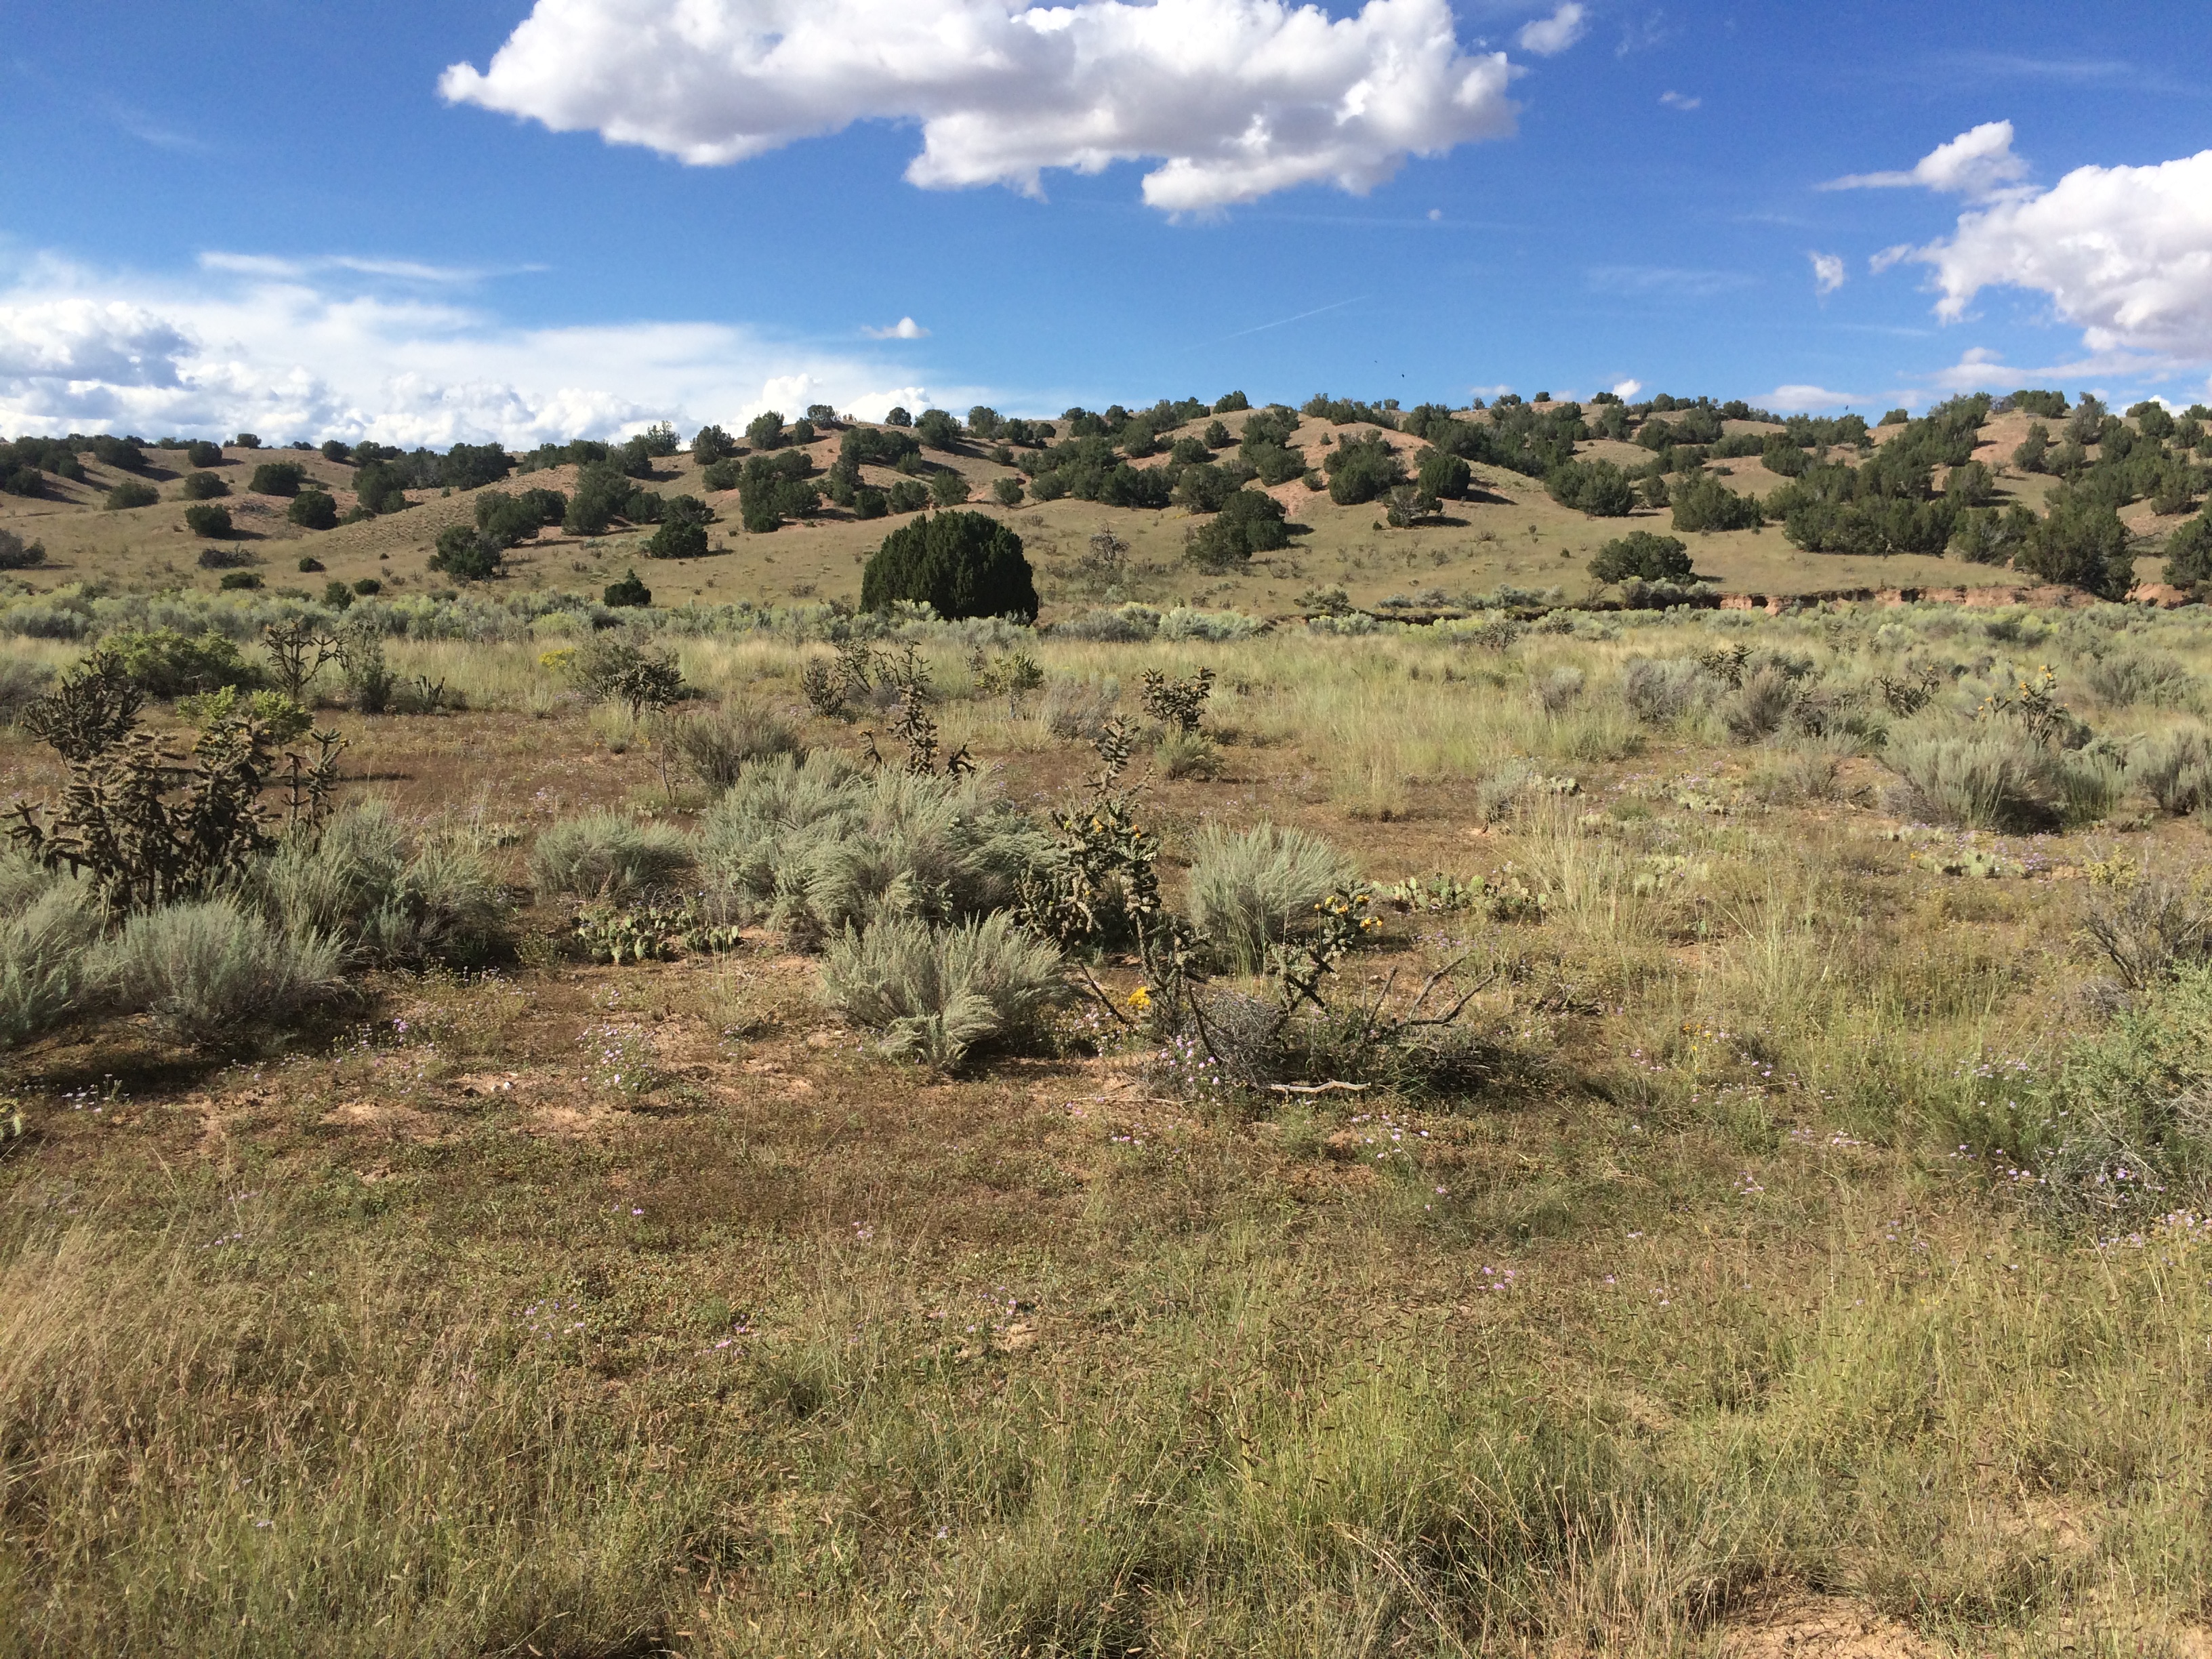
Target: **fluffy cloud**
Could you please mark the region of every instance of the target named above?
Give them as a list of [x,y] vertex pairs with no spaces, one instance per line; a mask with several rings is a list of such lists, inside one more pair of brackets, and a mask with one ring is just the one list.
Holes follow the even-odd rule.
[[1701,107],[1702,98],[1668,90],[1661,94],[1659,101],[1663,106],[1682,112],[1692,112]]
[[1941,318],[1956,321],[1984,288],[2009,286],[2045,294],[2058,316],[2081,329],[2091,352],[2148,351],[2197,362],[2212,357],[2212,149],[2186,158],[2145,167],[2081,167],[2047,191],[2015,192],[1960,217],[1955,234],[1906,256],[1932,268]]
[[1625,400],[1632,402],[1644,389],[1644,382],[1630,377],[1617,383],[1611,389],[1613,393]]
[[1361,193],[1391,177],[1408,154],[1429,155],[1513,131],[1505,55],[1462,53],[1448,0],[1370,0],[1348,18],[1276,0],[1078,0],[1065,5],[1024,5],[1021,0],[540,0],[483,70],[456,64],[439,83],[446,98],[659,150],[695,164],[726,164],[867,118],[918,122],[924,142],[906,177],[927,188],[1003,183],[1035,194],[1046,167],[1094,173],[1117,161],[1158,158],[1142,186],[1147,204],[1170,212],[1211,210],[1301,184],[1328,182]]
[[792,413],[816,401],[877,416],[896,402],[918,408],[932,400],[923,386],[893,386],[873,362],[780,347],[741,328],[719,323],[647,321],[592,327],[522,330],[477,309],[380,291],[375,283],[319,285],[289,273],[295,268],[334,271],[337,262],[266,262],[216,255],[188,278],[112,277],[48,263],[0,290],[0,432],[128,429],[149,435],[252,429],[277,439],[333,436],[411,445],[496,440],[520,447],[575,435],[615,436],[656,420],[741,422],[766,407]]
[[2027,176],[2027,162],[2011,151],[2014,131],[2008,120],[1979,125],[1935,149],[1909,170],[1848,175],[1820,186],[1826,190],[1918,187],[1980,198],[2003,195]]
[[902,316],[896,324],[885,327],[865,327],[862,331],[867,337],[881,340],[915,340],[926,337],[930,331],[917,324],[911,316]]
[[1836,392],[1815,385],[1788,384],[1778,387],[1760,401],[1767,407],[1786,413],[1831,408],[1840,408],[1868,401],[1855,394]]
[[1840,256],[1813,251],[1808,256],[1814,270],[1817,293],[1822,296],[1832,294],[1844,285],[1847,276],[1845,262]]
[[1565,52],[1579,41],[1587,32],[1586,6],[1569,0],[1547,18],[1534,20],[1522,27],[1516,39],[1523,50],[1542,56],[1552,56]]

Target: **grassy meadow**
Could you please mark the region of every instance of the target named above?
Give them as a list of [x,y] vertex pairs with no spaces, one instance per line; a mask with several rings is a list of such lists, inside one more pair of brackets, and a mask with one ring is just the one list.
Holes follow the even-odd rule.
[[[427,600],[413,536],[437,501],[313,538],[333,574],[401,566],[382,649],[417,712],[364,713],[352,669],[326,665],[304,691],[347,743],[326,847],[385,824],[415,885],[347,933],[305,848],[248,870],[238,912],[331,957],[284,1021],[198,1024],[184,992],[122,1001],[131,947],[16,929],[0,943],[0,1018],[15,1020],[0,1139],[0,1632],[23,1655],[801,1655],[2197,1656],[2212,1646],[2211,881],[2202,612],[1816,605],[1791,614],[1492,612],[1431,626],[1255,626],[1227,613],[1312,581],[1527,583],[1563,561],[1566,514],[1516,500],[1522,543],[1319,521],[1288,571],[1250,573],[1125,640],[786,609],[722,629],[521,600],[628,562],[548,544],[499,599]],[[908,923],[943,944],[1018,907],[1005,859],[1048,868],[1055,808],[1097,823],[1097,738],[1118,718],[1166,905],[1201,918],[1202,1024],[1170,1023],[1126,939],[1067,953],[1085,981],[1022,1006],[988,982],[955,1044],[951,993],[882,981],[901,1018],[871,1017],[857,942]],[[155,625],[254,641],[298,605],[266,593],[59,600],[33,591],[0,608],[16,709],[103,639]],[[739,538],[683,570],[708,600],[792,597],[756,542],[849,597],[860,526]],[[580,691],[576,653],[606,638],[667,653],[689,696],[660,716]],[[1327,894],[1343,890],[1372,923],[1321,972],[1324,1004],[1256,1038]],[[970,780],[902,778],[885,666],[901,659]],[[588,940],[681,893],[716,924],[683,949],[611,963]],[[1015,510],[1048,582],[1099,511],[1066,501]],[[44,530],[58,578],[95,576],[124,556],[105,517]],[[0,734],[8,791],[52,803],[69,769],[20,725]],[[1434,972],[1467,1001],[1449,1025],[1355,1041]],[[1707,562],[1781,591],[1774,530],[1714,538]],[[1143,676],[1212,673],[1193,733],[1146,709]],[[20,918],[67,902],[17,854],[2,882]],[[855,634],[876,653],[836,714],[820,690]],[[858,815],[809,842],[797,802],[810,787]],[[1284,949],[1241,976],[1224,943],[1239,926]],[[719,775],[692,727],[746,733]],[[1851,561],[1795,559],[1800,587]]]

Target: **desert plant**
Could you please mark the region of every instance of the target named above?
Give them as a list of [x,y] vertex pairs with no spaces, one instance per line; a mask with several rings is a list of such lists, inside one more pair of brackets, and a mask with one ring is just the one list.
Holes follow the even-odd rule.
[[252,493],[288,497],[295,497],[306,479],[305,469],[295,462],[264,462],[257,465],[247,485]]
[[71,1020],[94,1012],[101,1000],[106,980],[95,952],[101,933],[102,911],[89,884],[63,877],[13,850],[0,854],[0,1048],[17,1048]]
[[2032,828],[2040,820],[2048,754],[2039,744],[2002,730],[1987,730],[1964,736],[1914,736],[1895,741],[1884,751],[1884,762],[1901,781],[1896,803],[1905,815],[1929,822],[1969,828],[2008,830]]
[[941,618],[1009,616],[1033,621],[1039,607],[1031,571],[1018,536],[1004,525],[976,512],[946,512],[901,526],[888,536],[863,570],[861,607],[880,611],[900,600],[929,604]]
[[129,918],[118,935],[100,953],[100,969],[116,1006],[150,1015],[158,1030],[175,1041],[203,1048],[228,1048],[258,1029],[282,1029],[316,1006],[335,1000],[344,994],[341,953],[335,942],[315,934],[295,935],[268,922],[228,896],[147,909]]
[[845,755],[818,750],[800,759],[779,756],[744,768],[735,784],[705,814],[701,823],[702,860],[742,903],[802,943],[896,915],[945,923],[985,914],[1013,902],[1022,878],[1042,854],[1043,842],[1025,817],[968,777],[918,775],[887,768],[870,774]]
[[2197,896],[2167,881],[2137,877],[2114,890],[2107,889],[2087,905],[2083,916],[2083,937],[2112,968],[2121,983],[2131,992],[2140,993],[2151,989],[2177,968],[2201,963],[2212,954],[2212,915]]
[[119,742],[135,726],[143,702],[142,689],[113,651],[101,649],[67,672],[52,692],[31,701],[16,717],[22,728],[52,745],[66,762],[83,761]]
[[42,564],[46,557],[46,550],[41,543],[27,543],[15,532],[0,528],[0,570],[30,569]]
[[122,511],[155,505],[160,500],[159,491],[152,485],[136,479],[126,479],[110,490],[103,500],[104,510]]
[[274,744],[287,744],[307,733],[313,725],[313,716],[294,699],[273,689],[241,693],[236,687],[226,686],[215,691],[191,695],[178,699],[175,711],[187,724],[202,732],[249,716],[263,726]]
[[1063,676],[1054,679],[1044,691],[1038,711],[1048,729],[1056,737],[1094,741],[1111,717],[1121,694],[1119,680],[1086,681]]
[[2212,745],[2201,728],[2183,727],[2147,739],[2127,763],[2128,781],[2144,789],[2162,811],[2179,816],[2203,810],[2212,804]]
[[2118,708],[2145,703],[2153,706],[2177,706],[2187,704],[2196,694],[2195,678],[2181,663],[2171,657],[2119,650],[2089,660],[2082,676],[2093,692],[2106,703]]
[[215,442],[204,440],[191,441],[185,448],[185,457],[188,464],[196,468],[209,468],[222,464],[224,458],[222,448]]
[[1219,746],[1204,732],[1170,728],[1163,733],[1153,751],[1153,759],[1162,776],[1176,780],[1193,778],[1213,779],[1219,775],[1223,766]]
[[2054,1208],[2099,1214],[2170,1211],[2179,1192],[2200,1193],[2212,1168],[2212,967],[2201,961],[2173,964],[2152,975],[2132,1006],[2124,1008],[2109,1026],[2077,1040],[2065,1051],[2057,1077],[2040,1101],[2039,1120],[2023,1123],[2014,1142],[2032,1141],[2035,1195]]
[[1566,666],[1530,675],[1528,686],[1531,700],[1546,716],[1556,719],[1580,701],[1586,679],[1581,668]]
[[286,510],[289,521],[303,528],[319,531],[333,529],[340,520],[335,499],[329,492],[319,489],[303,489]]
[[122,631],[109,635],[100,653],[146,694],[162,699],[231,685],[251,690],[264,683],[261,672],[246,660],[234,641],[211,629],[193,637],[167,628]]
[[848,927],[831,939],[822,977],[824,999],[856,1024],[879,1032],[886,1052],[917,1058],[939,1069],[953,1070],[978,1044],[1022,1040],[1035,1034],[1044,1013],[1066,995],[1059,948],[1024,931],[1002,911],[970,922],[943,926],[913,918],[889,917],[860,932]]
[[682,697],[687,688],[673,658],[642,648],[629,640],[601,635],[579,648],[569,660],[567,670],[580,690],[594,701],[611,701],[625,706],[634,721],[649,711],[666,708]]
[[336,813],[317,836],[288,837],[255,877],[250,887],[270,917],[295,936],[313,935],[337,941],[351,954],[383,963],[411,965],[435,960],[469,965],[486,959],[504,942],[509,907],[504,890],[478,854],[441,845],[416,846],[388,805],[371,800]]
[[1170,678],[1159,671],[1148,669],[1142,672],[1140,702],[1146,713],[1168,727],[1186,733],[1195,733],[1200,728],[1205,705],[1209,697],[1214,673],[1211,668],[1200,667],[1194,674],[1181,679]]
[[2056,804],[2069,825],[2094,824],[2109,817],[2124,795],[2128,781],[2126,769],[2118,757],[2094,749],[2061,751],[2055,757],[2049,775]]
[[1753,670],[1721,704],[1722,717],[1733,736],[1744,742],[1758,742],[1778,731],[1800,698],[1797,686],[1789,677],[1770,664]]
[[1686,544],[1677,538],[1638,530],[1604,543],[1592,557],[1589,568],[1593,580],[1612,584],[1633,580],[1679,581],[1689,578],[1693,571]]
[[503,573],[506,544],[492,533],[465,522],[449,525],[439,532],[428,568],[465,581],[489,580]]
[[1018,650],[1002,653],[986,660],[979,650],[973,665],[977,689],[988,696],[1002,696],[1007,698],[1009,719],[1018,718],[1021,700],[1035,692],[1045,684],[1045,675],[1032,653]]
[[603,592],[603,603],[611,608],[650,608],[652,602],[652,592],[638,576],[633,568],[627,570],[623,578],[606,586]]
[[1687,714],[1710,700],[1716,687],[1699,663],[1691,659],[1636,659],[1626,663],[1622,673],[1622,697],[1632,713],[1647,724],[1662,725]]
[[672,959],[688,953],[734,951],[741,941],[741,929],[723,919],[707,895],[652,896],[623,904],[596,900],[580,908],[571,925],[570,945],[590,960],[619,964]]
[[799,754],[803,746],[795,730],[771,711],[750,703],[725,703],[712,711],[668,722],[659,739],[681,764],[708,787],[720,793],[733,786],[747,766],[771,757]]
[[1257,973],[1265,964],[1268,948],[1311,924],[1316,906],[1328,895],[1355,879],[1350,862],[1325,841],[1304,831],[1264,821],[1241,834],[1209,825],[1194,847],[1189,880],[1189,903],[1194,921],[1223,958],[1240,974]]
[[9,655],[0,655],[0,725],[18,725],[30,708],[50,692],[54,678],[54,671],[44,664]]
[[216,474],[203,471],[187,474],[179,486],[180,497],[193,501],[213,500],[226,496],[230,493],[228,484]]
[[202,502],[186,508],[184,517],[187,528],[194,536],[207,538],[229,536],[233,532],[233,521],[228,508]]
[[669,887],[691,870],[696,860],[693,848],[679,830],[666,825],[641,823],[619,813],[602,811],[553,823],[540,834],[529,859],[533,883],[541,893],[617,898]]
[[349,704],[358,713],[370,714],[384,714],[391,706],[398,679],[389,666],[380,636],[371,627],[352,623],[337,636],[338,658]]
[[276,687],[292,703],[304,707],[308,701],[308,688],[318,672],[340,658],[339,641],[324,633],[303,617],[268,625],[263,629],[263,644]]

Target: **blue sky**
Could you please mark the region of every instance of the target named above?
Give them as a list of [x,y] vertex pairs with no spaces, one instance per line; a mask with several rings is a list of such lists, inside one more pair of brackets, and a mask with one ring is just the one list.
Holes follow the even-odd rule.
[[665,416],[685,427],[822,400],[871,415],[895,398],[1028,413],[1243,388],[1257,399],[1339,395],[1454,402],[1498,389],[1580,394],[1622,384],[1804,408],[1919,406],[1958,389],[2046,383],[2191,402],[2212,374],[2212,59],[2201,20],[2171,4],[1580,4],[1377,0],[1303,19],[1271,0],[1081,0],[1042,27],[1015,0],[587,0],[338,7],[252,0],[217,9],[112,0],[99,11],[35,7],[14,15],[0,61],[0,132],[13,185],[0,209],[0,428],[368,434],[408,442],[611,433]]

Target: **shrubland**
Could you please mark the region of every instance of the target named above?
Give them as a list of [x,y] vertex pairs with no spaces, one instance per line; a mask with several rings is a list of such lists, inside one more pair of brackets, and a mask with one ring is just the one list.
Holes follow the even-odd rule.
[[[2188,422],[2015,397],[2082,453],[2035,510],[1959,436],[1972,407],[1887,422],[1784,421],[1705,398],[1444,409],[1175,402],[1019,423],[988,410],[776,430],[550,451],[516,489],[490,455],[433,468],[366,444],[295,464],[375,469],[490,571],[432,593],[338,569],[322,594],[23,585],[0,595],[0,734],[21,802],[0,873],[0,1618],[26,1652],[1693,1653],[1783,1651],[1821,1625],[1905,1653],[2185,1652],[2203,1640],[2208,1247],[2212,634],[2195,608],[1811,605],[1777,616],[1699,607],[1705,516],[1756,514],[1770,542],[1933,538],[2118,591],[2109,514],[2191,496]],[[632,573],[599,600],[513,579],[570,519],[696,565],[711,511],[687,467],[733,466],[737,514],[824,520],[966,468],[998,441],[1035,497],[1161,498],[1194,573],[1234,572],[1295,544],[1299,495],[1376,518],[1451,513],[1509,473],[1592,520],[1623,610],[1567,609],[1547,583],[1358,608],[1316,580],[1299,622],[1142,588],[1123,518],[1084,523],[1080,577],[1031,571],[1012,514],[967,508],[884,529],[871,603],[665,603]],[[275,568],[244,536],[193,544]],[[2166,554],[2195,580],[2189,518]]]

